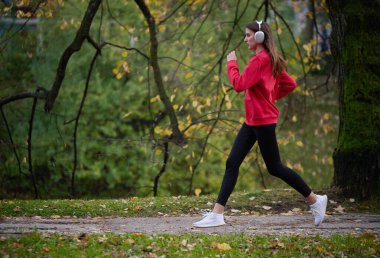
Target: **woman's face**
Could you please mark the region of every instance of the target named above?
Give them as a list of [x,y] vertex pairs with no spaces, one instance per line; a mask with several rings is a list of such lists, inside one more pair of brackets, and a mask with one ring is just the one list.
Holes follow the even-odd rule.
[[254,38],[254,32],[251,30],[247,28],[245,30],[245,36],[244,41],[248,44],[248,48],[251,50],[256,50],[258,44],[256,42]]

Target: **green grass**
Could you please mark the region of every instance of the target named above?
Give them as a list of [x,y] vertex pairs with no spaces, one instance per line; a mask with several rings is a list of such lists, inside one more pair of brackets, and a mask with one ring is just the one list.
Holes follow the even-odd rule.
[[380,255],[380,241],[374,234],[365,234],[357,236],[351,235],[344,236],[336,235],[326,238],[318,236],[313,237],[291,236],[268,236],[228,235],[216,236],[195,234],[175,235],[166,234],[149,236],[144,234],[134,233],[119,235],[112,234],[100,235],[78,235],[64,236],[55,234],[47,235],[34,233],[23,235],[19,238],[0,238],[0,255],[4,257],[95,257],[128,257],[132,256],[145,257],[244,257],[324,257],[328,256],[343,257],[375,257]]
[[[134,197],[126,199],[98,199],[88,200],[84,199],[44,200],[0,200],[0,216],[40,216],[44,217],[57,216],[74,216],[78,217],[117,216],[127,217],[158,216],[168,215],[173,216],[199,214],[201,209],[211,209],[216,198],[216,195],[196,196],[158,197],[140,198]],[[241,192],[234,193],[230,198],[227,206],[226,215],[244,215],[279,214],[297,208],[302,212],[309,209],[301,196],[293,190],[287,189],[274,189],[265,191],[245,193]],[[380,200],[361,202],[354,200],[341,197],[336,190],[331,189],[320,191],[328,194],[329,198],[334,203],[329,203],[327,213],[345,212],[361,212],[380,213]],[[262,207],[267,206],[272,208],[268,210]],[[234,212],[230,211],[234,208]]]

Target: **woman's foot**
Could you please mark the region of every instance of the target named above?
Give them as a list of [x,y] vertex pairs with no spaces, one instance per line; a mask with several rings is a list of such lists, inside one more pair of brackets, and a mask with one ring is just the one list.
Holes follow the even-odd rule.
[[198,227],[213,227],[225,225],[224,218],[223,214],[220,214],[212,212],[209,212],[204,214],[204,218],[201,220],[197,222],[193,223],[193,226]]
[[315,225],[318,226],[322,223],[323,219],[324,219],[327,206],[328,199],[326,195],[320,196],[322,195],[316,195],[317,197],[315,203],[310,205],[310,208],[315,220]]

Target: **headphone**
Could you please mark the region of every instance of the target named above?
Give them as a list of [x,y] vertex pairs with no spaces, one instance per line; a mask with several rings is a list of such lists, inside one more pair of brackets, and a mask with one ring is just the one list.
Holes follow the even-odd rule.
[[261,27],[262,21],[256,21],[259,27],[259,31],[258,31],[254,34],[254,38],[256,42],[260,44],[264,42],[265,38],[265,35],[263,31],[261,31]]

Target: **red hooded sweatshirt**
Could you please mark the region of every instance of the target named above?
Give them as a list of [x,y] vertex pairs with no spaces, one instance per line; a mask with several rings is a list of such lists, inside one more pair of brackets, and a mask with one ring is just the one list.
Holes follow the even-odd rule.
[[227,62],[227,71],[228,77],[236,92],[240,92],[245,91],[245,100],[244,98],[246,116],[245,123],[252,126],[271,124],[276,124],[280,113],[274,104],[276,100],[281,98],[287,95],[295,89],[296,85],[295,80],[284,70],[276,79],[272,73],[272,65],[269,54],[265,49],[252,56],[252,57],[241,75],[240,75],[237,62],[236,60],[231,60]]

